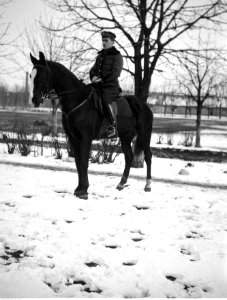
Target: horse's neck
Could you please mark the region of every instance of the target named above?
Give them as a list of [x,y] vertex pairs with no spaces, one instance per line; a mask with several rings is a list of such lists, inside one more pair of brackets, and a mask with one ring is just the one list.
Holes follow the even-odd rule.
[[53,88],[61,100],[61,104],[64,111],[67,112],[71,111],[73,109],[77,106],[82,102],[84,101],[85,97],[82,99],[84,93],[81,93],[81,89],[82,90],[86,89],[86,86],[79,81],[74,75],[62,68],[54,66],[52,69],[53,78],[52,79]]

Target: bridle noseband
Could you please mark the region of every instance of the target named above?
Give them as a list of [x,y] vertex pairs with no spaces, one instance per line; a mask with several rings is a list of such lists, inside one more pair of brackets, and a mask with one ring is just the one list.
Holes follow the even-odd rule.
[[51,100],[56,97],[56,94],[53,88],[52,83],[52,74],[50,68],[47,66],[46,65],[47,72],[48,70],[47,86],[45,93],[42,95],[42,99],[45,100],[50,98]]

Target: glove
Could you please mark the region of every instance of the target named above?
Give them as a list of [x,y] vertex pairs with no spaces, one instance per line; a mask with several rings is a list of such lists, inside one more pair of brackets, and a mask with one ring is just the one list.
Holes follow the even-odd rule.
[[96,76],[95,75],[92,79],[92,83],[98,83],[102,81],[102,79]]

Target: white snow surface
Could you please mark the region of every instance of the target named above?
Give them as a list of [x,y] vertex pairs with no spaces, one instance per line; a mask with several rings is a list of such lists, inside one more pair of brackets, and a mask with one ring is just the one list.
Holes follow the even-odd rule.
[[[167,298],[178,297],[227,297],[227,188],[227,164],[221,164],[201,162],[192,162],[190,167],[186,161],[153,158],[153,175],[155,179],[152,184],[152,190],[149,194],[143,191],[145,180],[141,179],[147,174],[145,168],[140,170],[132,169],[129,185],[122,191],[116,190],[123,167],[123,156],[118,157],[115,163],[107,165],[89,164],[92,172],[89,176],[90,185],[88,201],[74,197],[73,192],[77,184],[77,173],[70,170],[75,169],[74,163],[66,160],[56,160],[52,157],[22,157],[18,155],[9,155],[3,152],[0,157],[0,297],[108,297],[162,297]],[[187,170],[190,175],[178,175],[181,169]],[[25,166],[15,166],[7,163],[20,163]],[[42,166],[48,166],[53,169],[42,169]],[[210,188],[216,184],[221,188]],[[200,188],[194,183],[201,183]],[[33,168],[27,167],[29,163]]]

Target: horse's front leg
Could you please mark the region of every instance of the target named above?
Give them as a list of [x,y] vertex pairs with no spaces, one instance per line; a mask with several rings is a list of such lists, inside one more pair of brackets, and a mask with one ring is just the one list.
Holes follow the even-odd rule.
[[82,183],[81,178],[80,161],[80,146],[79,148],[78,146],[74,148],[74,150],[75,162],[78,174],[78,185],[74,192],[74,195],[79,196],[82,192]]
[[88,175],[88,168],[89,154],[91,147],[92,140],[85,137],[86,138],[83,138],[79,146],[80,147],[79,156],[80,159],[78,163],[79,184],[78,188],[75,192],[75,195],[82,199],[88,199],[88,191],[87,191],[89,186]]
[[78,174],[78,185],[74,192],[74,195],[79,196],[81,193],[82,186],[81,185],[81,179],[80,162],[80,141],[78,140],[73,139],[69,134],[68,136],[68,140],[73,150],[73,153],[75,158],[75,162]]

